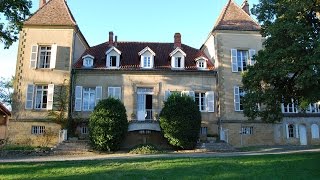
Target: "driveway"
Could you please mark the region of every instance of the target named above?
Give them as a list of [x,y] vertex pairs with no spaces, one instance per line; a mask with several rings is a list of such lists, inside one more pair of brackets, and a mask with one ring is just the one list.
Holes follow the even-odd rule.
[[13,162],[37,162],[60,161],[68,161],[91,160],[95,160],[118,159],[123,159],[146,158],[173,158],[190,157],[194,158],[211,157],[221,157],[244,156],[262,155],[283,154],[301,153],[314,152],[320,152],[320,147],[314,147],[292,146],[275,146],[271,147],[265,147],[257,148],[257,150],[245,152],[208,152],[186,151],[182,151],[163,154],[141,155],[132,154],[126,153],[104,154],[91,153],[87,153],[79,155],[60,155],[42,156],[22,157],[8,158],[4,158],[0,159],[0,163]]

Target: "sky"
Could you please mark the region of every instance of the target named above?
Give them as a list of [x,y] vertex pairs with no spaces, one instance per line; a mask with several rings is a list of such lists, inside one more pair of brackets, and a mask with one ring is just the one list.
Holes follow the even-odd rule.
[[[109,31],[113,31],[118,37],[118,41],[132,41],[155,42],[173,42],[174,33],[180,32],[182,37],[182,43],[196,48],[200,48],[207,38],[223,8],[227,4],[228,0],[133,0],[92,0],[88,1],[80,0],[67,0],[68,5],[77,23],[90,46],[93,46],[107,41]],[[8,78],[14,75],[17,58],[18,41],[7,50],[5,50],[0,42],[0,77]],[[39,0],[32,0],[33,7],[30,9],[33,14],[37,9],[39,4]],[[252,8],[254,4],[258,4],[258,0],[249,0],[250,8]],[[244,0],[234,0],[238,5],[242,4]]]

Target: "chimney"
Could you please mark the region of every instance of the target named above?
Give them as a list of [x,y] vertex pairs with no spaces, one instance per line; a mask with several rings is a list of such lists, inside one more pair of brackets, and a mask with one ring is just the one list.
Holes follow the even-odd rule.
[[179,33],[175,33],[174,38],[174,48],[178,48],[177,47],[181,48],[181,34]]
[[250,17],[250,12],[248,0],[245,0],[242,5],[241,7],[243,11],[245,11]]
[[46,3],[46,0],[39,0],[39,9],[43,7]]
[[109,43],[108,41],[109,46],[113,46],[113,36],[114,36],[112,31],[110,31],[109,34]]
[[117,44],[117,36],[115,36],[115,40],[114,45],[116,48]]

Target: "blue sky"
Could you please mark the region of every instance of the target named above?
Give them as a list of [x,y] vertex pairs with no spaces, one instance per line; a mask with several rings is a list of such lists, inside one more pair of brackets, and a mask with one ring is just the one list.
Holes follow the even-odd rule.
[[[203,44],[214,25],[218,17],[228,0],[203,0],[199,1],[191,0],[138,0],[93,0],[87,1],[71,0],[67,0],[69,6],[82,32],[91,46],[105,42],[108,38],[108,32],[113,31],[118,37],[118,41],[136,41],[159,42],[173,42],[173,37],[175,32],[180,32],[182,36],[182,43],[186,44],[193,47],[198,48]],[[8,50],[4,50],[2,44],[0,44],[0,62],[3,66],[0,66],[0,77],[9,77],[14,75],[17,55],[17,42]],[[32,0],[33,6],[31,10],[32,13],[38,9],[39,0]],[[257,4],[259,0],[249,0],[251,9],[253,4]],[[238,5],[242,4],[243,0],[234,0]]]

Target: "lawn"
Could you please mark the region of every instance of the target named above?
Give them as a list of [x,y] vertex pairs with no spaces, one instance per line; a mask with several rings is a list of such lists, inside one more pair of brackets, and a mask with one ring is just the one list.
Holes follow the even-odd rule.
[[320,153],[305,153],[303,154],[269,155],[238,157],[200,158],[171,158],[151,159],[147,158],[122,160],[103,160],[81,161],[53,162],[29,163],[4,163],[0,164],[0,179],[90,179],[181,179],[320,179]]

